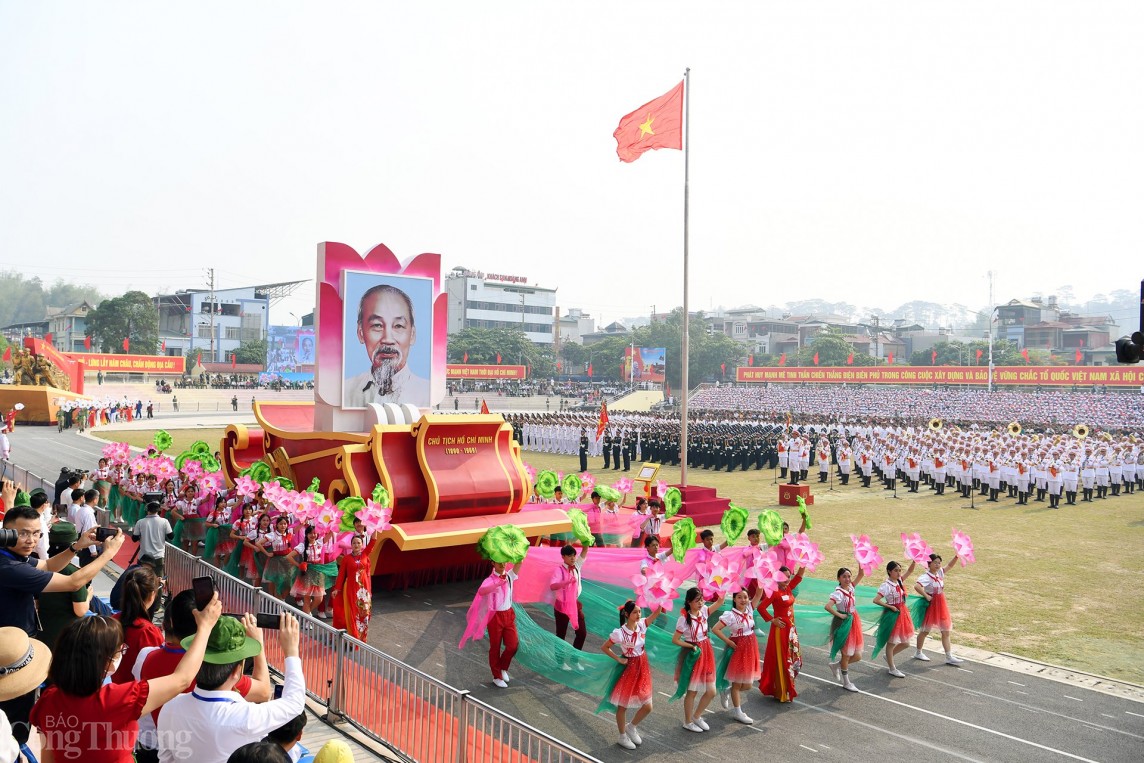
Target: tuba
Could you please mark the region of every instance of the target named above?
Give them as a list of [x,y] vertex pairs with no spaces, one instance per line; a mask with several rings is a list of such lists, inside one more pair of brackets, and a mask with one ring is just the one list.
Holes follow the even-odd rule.
[[1089,427],[1085,424],[1077,424],[1072,431],[1072,433],[1075,438],[1083,440],[1089,436]]
[[1014,421],[1009,424],[1007,429],[1010,434],[1015,436],[1021,434],[1022,428],[1019,422]]
[[934,431],[940,431],[943,426],[943,422],[941,418],[936,417],[929,420],[929,428]]

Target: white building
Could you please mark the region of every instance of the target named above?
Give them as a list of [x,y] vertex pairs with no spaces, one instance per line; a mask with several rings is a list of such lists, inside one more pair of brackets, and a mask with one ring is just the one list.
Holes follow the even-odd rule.
[[569,343],[582,344],[584,335],[595,333],[595,319],[580,308],[571,308],[564,315],[558,312],[557,329],[561,344]]
[[448,296],[448,334],[453,335],[467,328],[506,328],[522,330],[531,342],[542,345],[552,345],[554,341],[556,290],[527,284],[525,277],[482,273],[457,266],[446,277],[446,289]]

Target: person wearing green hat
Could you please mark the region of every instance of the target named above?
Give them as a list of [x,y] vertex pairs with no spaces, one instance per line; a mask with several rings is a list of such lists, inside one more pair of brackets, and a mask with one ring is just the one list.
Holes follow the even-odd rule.
[[[233,689],[242,676],[244,660],[261,652],[262,643],[248,635],[242,623],[233,617],[222,616],[209,635],[203,660],[193,692],[173,698],[159,713],[157,729],[160,763],[190,760],[200,763],[225,763],[231,754],[243,745],[261,740],[265,735],[296,717],[304,710],[305,681],[299,656],[299,626],[296,617],[283,613],[280,617],[279,641],[285,664],[285,677],[281,698],[258,704],[248,702]],[[189,650],[200,636],[196,635],[183,640],[182,645]]]
[[[38,610],[41,629],[38,638],[46,644],[54,644],[58,635],[71,621],[86,615],[89,609],[91,588],[90,583],[74,591],[62,591],[41,594],[38,601]],[[62,521],[52,526],[48,536],[48,555],[54,555],[63,552],[78,540],[79,535],[73,523]],[[60,574],[69,575],[80,570],[76,565],[69,563]]]

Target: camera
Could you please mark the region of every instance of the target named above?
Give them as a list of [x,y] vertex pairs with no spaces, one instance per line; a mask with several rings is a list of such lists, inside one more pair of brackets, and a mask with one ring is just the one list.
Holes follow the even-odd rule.
[[17,530],[4,528],[0,528],[0,548],[9,548],[13,547],[17,544],[19,536]]

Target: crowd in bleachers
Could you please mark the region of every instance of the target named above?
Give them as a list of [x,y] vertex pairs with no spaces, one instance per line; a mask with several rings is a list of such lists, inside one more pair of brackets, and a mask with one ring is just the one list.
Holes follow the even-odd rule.
[[850,420],[891,419],[922,421],[935,417],[951,421],[995,425],[1016,421],[1025,425],[1069,427],[1082,423],[1109,429],[1139,429],[1144,426],[1144,408],[1139,391],[1081,392],[1052,390],[1020,391],[949,388],[817,385],[771,385],[767,386],[721,386],[701,389],[690,398],[690,408],[710,416],[747,414],[779,420],[789,413],[800,422],[810,424],[836,422],[841,414]]

